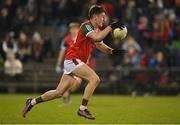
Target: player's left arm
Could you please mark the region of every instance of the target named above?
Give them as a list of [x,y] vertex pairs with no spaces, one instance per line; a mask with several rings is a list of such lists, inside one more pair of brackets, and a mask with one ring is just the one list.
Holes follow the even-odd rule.
[[112,51],[113,49],[105,44],[104,43],[103,41],[99,42],[96,42],[95,45],[97,49],[104,53],[108,54],[112,54]]

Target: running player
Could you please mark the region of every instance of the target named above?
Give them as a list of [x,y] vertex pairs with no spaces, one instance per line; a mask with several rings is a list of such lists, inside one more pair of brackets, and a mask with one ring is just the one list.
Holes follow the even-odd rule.
[[[64,38],[62,41],[60,50],[57,61],[56,66],[56,71],[58,74],[61,73],[63,68],[62,67],[62,63],[64,59],[64,56],[66,52],[67,48],[68,48],[73,44],[74,44],[75,41],[77,37],[77,33],[79,28],[79,23],[75,22],[70,22],[68,28],[69,28],[69,32]],[[72,87],[63,94],[63,100],[64,104],[70,104],[71,100],[70,102],[70,93],[73,92],[80,86],[82,79],[78,77],[74,76],[74,81],[73,79],[71,83],[70,83]]]
[[79,29],[78,34],[76,41],[67,51],[64,62],[64,74],[63,74],[59,84],[55,90],[50,90],[38,97],[33,99],[28,99],[22,113],[23,117],[26,117],[27,113],[30,111],[33,106],[42,102],[48,101],[61,97],[71,86],[71,82],[75,78],[71,75],[74,75],[88,81],[88,83],[85,89],[83,97],[82,102],[77,112],[78,115],[86,118],[94,120],[95,116],[90,113],[87,108],[88,102],[91,96],[92,96],[95,89],[99,84],[100,83],[100,79],[93,69],[90,68],[86,63],[94,47],[94,46],[103,52],[109,54],[120,55],[124,55],[125,51],[121,49],[113,49],[104,44],[102,40],[112,31],[112,29],[119,27],[119,28],[123,28],[123,25],[119,22],[115,22],[111,24],[101,31],[100,30],[99,28],[103,26],[104,23],[106,18],[106,14],[104,10],[101,6],[94,5],[90,8],[89,13],[89,17],[90,19],[82,24],[81,25]]

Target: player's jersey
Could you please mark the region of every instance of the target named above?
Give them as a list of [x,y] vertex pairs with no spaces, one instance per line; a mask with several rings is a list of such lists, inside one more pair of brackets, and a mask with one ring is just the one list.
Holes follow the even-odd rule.
[[94,32],[95,32],[94,28],[90,22],[91,21],[86,21],[85,23],[81,24],[80,28],[79,29],[77,38],[75,43],[67,50],[65,58],[67,60],[75,59],[79,59],[84,62],[86,63],[88,59],[94,48],[94,42],[96,41],[93,41],[89,38],[87,37],[89,33]]
[[61,48],[67,48],[65,49],[69,48],[72,44],[74,44],[75,41],[69,33],[68,35],[66,35],[61,44]]

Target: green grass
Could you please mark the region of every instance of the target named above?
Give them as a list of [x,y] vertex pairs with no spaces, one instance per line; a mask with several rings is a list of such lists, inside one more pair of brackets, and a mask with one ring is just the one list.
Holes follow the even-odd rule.
[[152,123],[161,124],[159,123],[168,124],[176,124],[180,123],[180,97],[133,97],[125,96],[103,95],[105,96],[99,95],[92,96],[89,106],[90,111],[96,116],[96,120],[88,120],[77,116],[76,113],[80,103],[82,97],[78,95],[72,95],[72,104],[68,105],[62,105],[62,100],[58,99],[45,103],[35,106],[28,115],[27,118],[22,118],[21,113],[26,98],[31,96],[34,97],[37,95],[20,95],[0,94],[0,124],[14,124],[12,123],[21,124],[32,124],[30,123],[39,124],[54,124],[52,123],[61,124],[122,124],[126,123],[133,124],[141,124]]

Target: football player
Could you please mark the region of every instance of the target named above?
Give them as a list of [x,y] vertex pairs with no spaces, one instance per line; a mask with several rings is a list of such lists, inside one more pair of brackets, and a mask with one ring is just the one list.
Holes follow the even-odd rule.
[[92,96],[95,89],[100,83],[100,79],[99,77],[93,69],[89,67],[86,63],[93,50],[93,49],[96,45],[96,48],[105,53],[109,54],[120,55],[122,56],[125,52],[125,50],[121,49],[113,49],[105,44],[104,44],[102,40],[114,29],[119,27],[120,28],[125,27],[118,21],[113,23],[109,25],[102,30],[99,29],[104,25],[106,19],[106,15],[105,11],[102,7],[97,5],[94,5],[90,8],[89,13],[89,20],[81,24],[78,33],[75,43],[67,49],[64,62],[64,72],[59,83],[59,84],[56,89],[45,92],[45,93],[38,97],[33,99],[31,98],[27,100],[26,99],[26,104],[24,108],[22,114],[24,118],[27,114],[31,109],[31,108],[37,104],[55,99],[63,96],[64,93],[70,88],[71,88],[71,84],[70,84],[74,79],[73,75],[74,76],[80,77],[80,78],[88,81],[88,83],[84,91],[84,92],[81,104],[77,112],[78,115],[88,119],[94,120],[95,116],[89,112],[88,108],[87,106],[91,96]]

